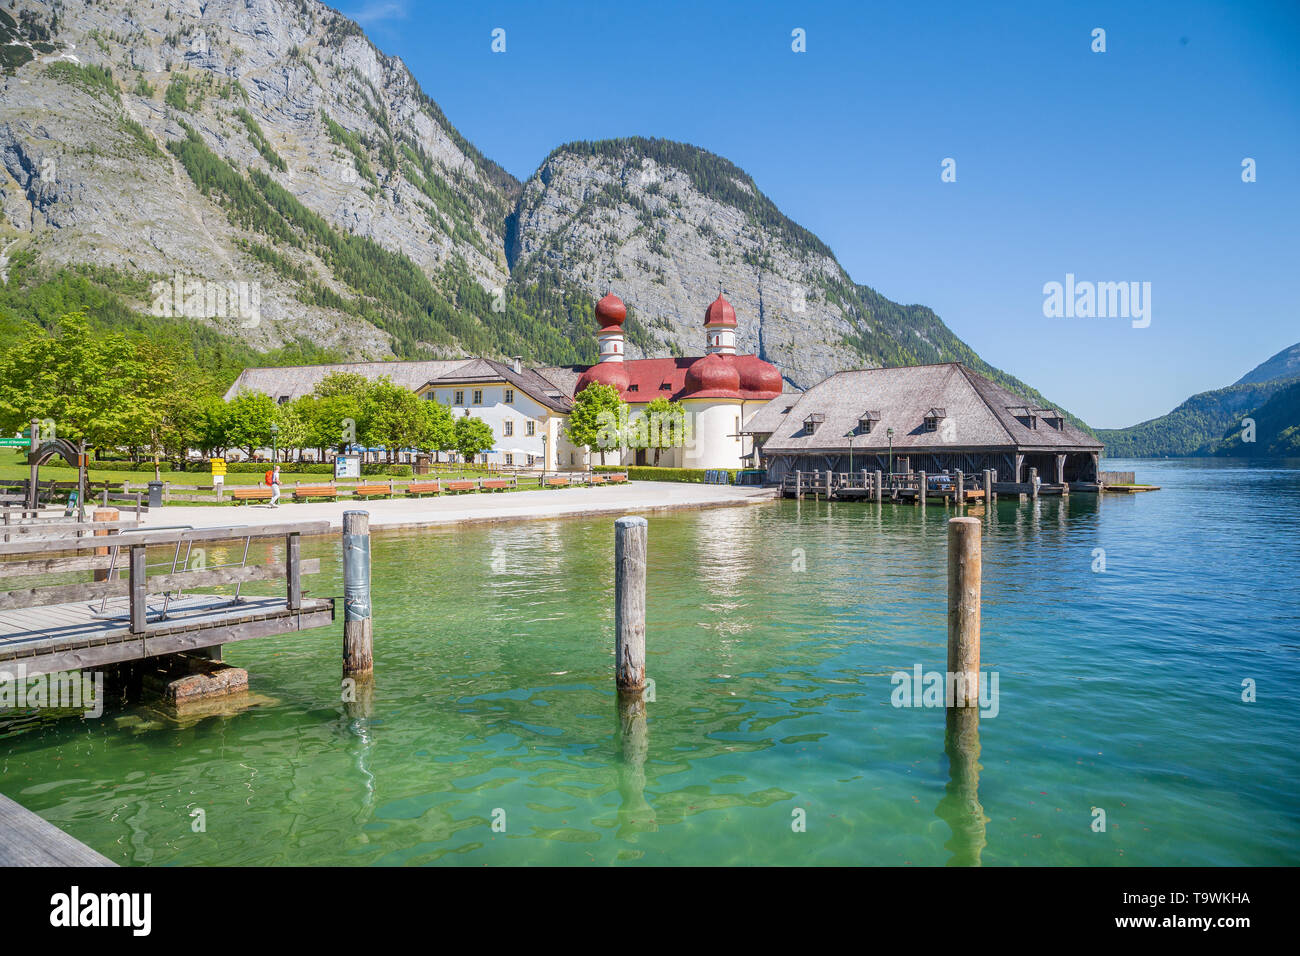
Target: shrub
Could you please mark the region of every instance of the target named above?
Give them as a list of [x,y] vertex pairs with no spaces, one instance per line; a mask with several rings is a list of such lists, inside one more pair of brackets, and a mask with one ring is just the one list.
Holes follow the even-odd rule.
[[[627,472],[629,480],[664,481],[673,481],[695,483],[703,483],[708,471],[720,471],[724,469],[695,469],[643,466],[595,466],[592,470],[596,472],[610,473]],[[738,469],[726,469],[730,482],[734,484]]]
[[[154,466],[152,461],[133,462],[129,461],[96,461],[92,459],[89,465],[90,470],[95,471],[153,472]],[[159,472],[167,473],[172,471],[172,463],[164,461],[159,464]]]

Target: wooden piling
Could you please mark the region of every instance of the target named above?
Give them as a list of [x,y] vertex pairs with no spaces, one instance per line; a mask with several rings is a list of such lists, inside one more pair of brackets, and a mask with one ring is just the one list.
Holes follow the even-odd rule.
[[625,515],[615,520],[615,676],[617,689],[625,691],[638,691],[644,689],[645,673],[646,561],[648,528],[646,518]]
[[343,517],[343,535],[344,605],[345,614],[344,627],[343,667],[344,676],[367,675],[373,673],[373,625],[370,588],[371,580],[370,541],[367,511],[345,511]]
[[1032,467],[1029,470],[1029,484],[1031,489],[1030,496],[1033,499],[1037,499],[1038,495],[1038,484],[1037,479],[1038,473],[1036,468]]
[[980,636],[982,559],[981,522],[973,517],[955,517],[948,521],[948,633],[947,668],[949,675],[963,675],[956,687],[956,698],[952,706],[978,706],[978,678],[980,667]]
[[882,471],[877,469],[874,473],[874,492],[876,503],[882,503],[883,497],[883,492]]
[[919,471],[919,475],[918,496],[917,503],[924,506],[926,502],[927,486],[927,476],[925,471]]
[[954,505],[963,505],[965,501],[964,474],[960,469],[956,471],[955,496]]
[[833,480],[833,473],[829,470],[825,472],[825,500],[829,501],[831,499]]

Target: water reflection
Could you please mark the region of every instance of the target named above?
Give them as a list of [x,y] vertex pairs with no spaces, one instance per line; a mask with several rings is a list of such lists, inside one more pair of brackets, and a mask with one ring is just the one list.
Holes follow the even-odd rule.
[[979,800],[978,790],[980,769],[979,712],[978,707],[950,707],[946,709],[944,749],[949,763],[949,780],[935,813],[949,825],[953,836],[943,845],[951,854],[946,866],[981,866],[981,853],[987,844],[986,831],[987,817]]
[[617,833],[620,838],[633,839],[637,833],[654,831],[658,829],[655,813],[645,797],[646,774],[645,765],[649,749],[646,704],[643,692],[623,692],[616,693],[617,740],[618,758],[616,768],[620,804],[617,816],[618,827]]

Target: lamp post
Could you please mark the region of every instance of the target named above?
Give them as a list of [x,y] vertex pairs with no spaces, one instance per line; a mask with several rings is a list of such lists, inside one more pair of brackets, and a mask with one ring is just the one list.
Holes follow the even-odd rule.
[[546,472],[548,464],[548,443],[549,435],[545,431],[542,436],[543,450],[542,482],[544,485]]
[[277,443],[278,435],[280,430],[278,424],[272,423],[270,427],[270,431],[272,442],[272,449],[273,453],[272,458],[274,462],[278,460],[277,455]]
[[849,474],[852,475],[853,471],[853,440],[855,436],[855,430],[851,430],[847,435],[848,439],[849,455]]
[[894,434],[894,429],[891,427],[887,429],[887,434],[889,442],[889,472],[891,476],[893,474],[892,455],[892,441]]

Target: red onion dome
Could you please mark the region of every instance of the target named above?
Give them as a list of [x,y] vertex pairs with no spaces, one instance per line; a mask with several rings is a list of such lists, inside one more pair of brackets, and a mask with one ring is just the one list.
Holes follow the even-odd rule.
[[733,327],[737,325],[735,310],[720,293],[716,300],[706,309],[704,325],[709,326],[721,325]]
[[699,392],[738,392],[740,385],[740,376],[735,366],[722,354],[715,353],[706,356],[692,363],[685,376],[685,390],[687,394]]
[[621,326],[626,317],[626,308],[623,302],[616,296],[611,293],[604,296],[596,305],[595,312],[598,322],[603,329],[614,326]]
[[753,392],[771,393],[774,397],[783,391],[783,378],[776,367],[754,355],[737,356],[741,389]]
[[618,389],[621,394],[626,391],[630,383],[630,378],[627,370],[623,362],[602,362],[591,367],[581,374],[575,387],[575,396],[591,384],[602,384],[611,385]]

